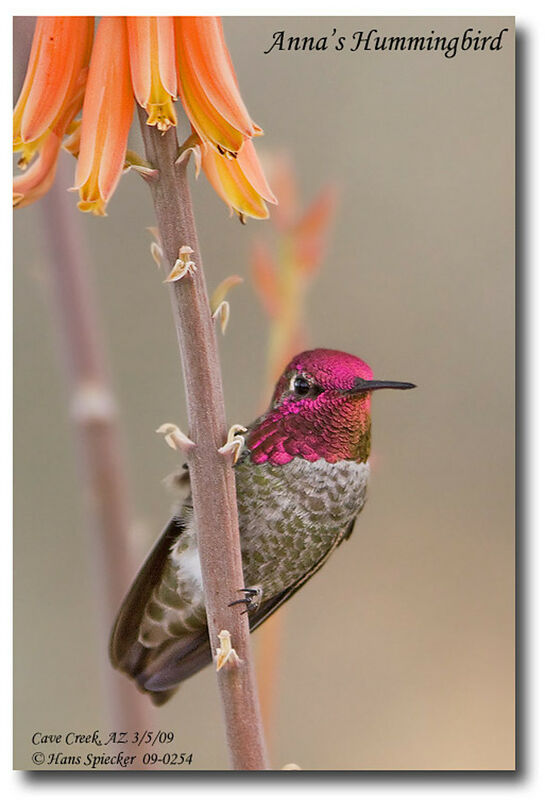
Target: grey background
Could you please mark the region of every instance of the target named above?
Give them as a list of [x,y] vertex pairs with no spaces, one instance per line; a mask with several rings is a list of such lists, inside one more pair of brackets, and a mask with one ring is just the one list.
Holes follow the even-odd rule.
[[[286,616],[272,754],[275,767],[294,760],[305,769],[513,769],[514,759],[514,25],[513,19],[415,18],[227,18],[225,31],[246,104],[267,135],[258,144],[259,151],[287,149],[295,162],[305,203],[332,178],[340,187],[341,203],[328,260],[309,295],[310,345],[341,348],[367,359],[378,377],[416,381],[419,390],[407,394],[383,393],[373,401],[373,472],[368,503],[351,539],[290,605]],[[39,204],[15,213],[15,765],[30,768],[31,733],[110,728],[104,695],[105,643],[101,637],[72,438],[47,289]],[[155,223],[148,191],[137,175],[124,175],[105,219],[83,218],[86,240],[92,256],[109,358],[121,414],[135,516],[135,547],[142,558],[168,516],[169,502],[160,480],[177,461],[153,430],[164,421],[185,422],[176,344],[167,295],[150,256],[147,226]],[[229,420],[245,422],[255,416],[263,382],[267,324],[248,279],[249,244],[269,223],[237,224],[202,176],[194,187],[196,214],[210,288],[234,271],[248,278],[231,296],[232,316],[227,337],[220,342]],[[490,34],[509,26],[502,52],[461,53],[451,60],[434,53],[264,53],[277,29],[320,37],[335,27],[340,34],[377,27],[382,35],[458,35],[469,26]],[[210,669],[193,678],[157,716],[158,727],[176,730],[177,749],[194,752],[193,769],[222,769],[228,765],[213,673]]]

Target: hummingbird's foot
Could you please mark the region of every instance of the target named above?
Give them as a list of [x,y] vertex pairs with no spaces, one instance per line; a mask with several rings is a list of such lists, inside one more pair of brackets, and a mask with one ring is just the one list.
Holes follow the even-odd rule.
[[173,449],[180,451],[185,455],[195,446],[195,443],[184,433],[180,430],[178,426],[172,423],[164,423],[155,432],[164,435],[166,443]]
[[179,248],[178,257],[171,271],[165,280],[164,283],[176,282],[184,277],[195,273],[197,269],[195,262],[190,258],[194,251],[190,246],[185,245]]
[[216,671],[218,671],[228,663],[232,663],[233,665],[237,665],[242,662],[232,645],[230,632],[226,630],[222,630],[218,635],[220,642],[220,647],[216,649]]
[[233,465],[236,463],[240,455],[241,449],[244,447],[245,441],[243,434],[248,431],[246,427],[236,424],[229,429],[227,441],[223,446],[218,449],[218,452],[223,455],[231,456]]
[[261,587],[253,587],[239,590],[241,592],[245,594],[245,597],[234,601],[228,604],[230,607],[239,604],[246,604],[246,608],[241,613],[241,614],[253,612],[258,610],[262,601],[263,591]]

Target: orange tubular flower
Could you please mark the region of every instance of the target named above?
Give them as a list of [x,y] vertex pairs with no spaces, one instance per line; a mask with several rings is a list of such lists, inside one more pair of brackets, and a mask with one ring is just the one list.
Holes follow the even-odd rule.
[[[81,81],[81,74],[88,64],[92,43],[94,24],[94,17],[40,17],[37,22],[29,63],[23,87],[14,112],[13,125],[14,151],[23,151],[19,164],[22,168],[26,167],[34,155],[44,143],[44,139],[59,120],[67,105],[71,103]],[[75,108],[74,117],[79,109]]]
[[116,187],[124,167],[128,135],[132,119],[134,105],[130,79],[127,34],[125,19],[121,17],[103,17],[99,24],[93,49],[83,109],[80,152],[77,165],[75,187],[79,189],[80,199],[78,206],[82,211],[89,211],[97,215],[105,215],[105,207]]
[[231,209],[236,211],[243,223],[248,216],[260,219],[269,218],[269,212],[265,202],[276,204],[277,200],[271,190],[263,173],[252,142],[247,140],[239,151],[236,159],[227,159],[223,157],[209,144],[203,143],[201,147],[202,155],[202,167],[208,179],[217,193]]
[[37,200],[45,194],[51,186],[55,176],[58,156],[65,133],[74,125],[73,120],[82,106],[87,72],[86,68],[81,73],[73,94],[72,100],[63,110],[52,129],[40,137],[39,156],[24,173],[16,177],[13,182],[13,206],[21,208]]
[[202,140],[215,146],[221,155],[236,157],[245,141],[256,135],[260,135],[262,131],[251,119],[240,95],[236,78],[223,35],[221,20],[217,17],[174,17],[177,59],[179,94],[190,122]]
[[174,23],[172,17],[127,17],[127,25],[132,83],[137,102],[148,112],[147,125],[157,125],[159,130],[164,131],[178,123],[174,107],[174,101],[177,95],[177,82],[174,34]]
[[56,135],[52,135],[47,138],[42,147],[39,156],[25,173],[16,177],[13,182],[13,206],[21,208],[37,200],[50,190],[55,176],[58,155],[61,144],[61,140]]

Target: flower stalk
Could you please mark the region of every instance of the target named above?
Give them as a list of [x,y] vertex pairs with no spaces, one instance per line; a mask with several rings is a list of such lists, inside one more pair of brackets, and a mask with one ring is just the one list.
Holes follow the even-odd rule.
[[190,247],[195,268],[179,280],[167,284],[172,306],[185,384],[190,439],[196,444],[186,455],[189,468],[211,648],[214,653],[218,645],[220,632],[228,631],[239,660],[217,672],[232,767],[237,770],[260,770],[268,768],[251,652],[247,617],[229,605],[244,585],[241,560],[235,482],[232,460],[218,452],[228,438],[216,337],[207,294],[186,171],[187,158],[176,164],[178,145],[176,133],[172,128],[163,133],[148,125],[146,112],[140,109],[139,114],[147,161],[158,171],[157,179],[150,183],[167,274],[176,262],[182,247]]

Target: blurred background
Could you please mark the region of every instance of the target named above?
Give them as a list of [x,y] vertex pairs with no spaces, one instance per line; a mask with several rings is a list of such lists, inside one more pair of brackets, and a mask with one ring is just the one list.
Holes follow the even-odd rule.
[[[327,184],[335,182],[340,199],[326,258],[310,289],[307,308],[308,345],[343,349],[366,359],[380,378],[415,381],[419,390],[404,394],[382,393],[373,400],[373,471],[367,505],[350,540],[289,604],[284,621],[270,750],[274,768],[293,761],[308,770],[513,769],[514,755],[514,23],[511,18],[240,18],[224,18],[225,33],[247,107],[267,134],[256,143],[260,155],[283,151],[291,157],[304,206]],[[71,426],[44,261],[43,213],[43,201],[14,213],[15,393],[15,767],[31,768],[32,732],[111,730],[104,685],[108,667]],[[154,430],[166,420],[186,425],[176,339],[166,289],[150,255],[148,226],[155,224],[149,191],[137,174],[124,175],[104,219],[80,215],[98,297],[111,374],[119,406],[134,515],[134,548],[141,561],[167,520],[171,502],[161,481],[179,462]],[[220,343],[228,420],[241,423],[254,419],[262,403],[269,323],[252,285],[248,261],[255,237],[273,237],[270,222],[238,223],[202,177],[194,185],[195,209],[209,289],[234,272],[246,279],[230,293],[231,321]],[[293,35],[327,36],[335,26],[339,35],[376,28],[384,35],[461,35],[469,26],[491,36],[508,27],[500,52],[464,52],[449,60],[437,53],[265,52],[279,29]],[[156,714],[156,727],[176,732],[176,751],[194,752],[192,769],[225,770],[228,762],[214,672],[209,668],[186,683],[177,696]],[[143,152],[136,128],[130,146]],[[70,155],[60,156],[73,169]]]

